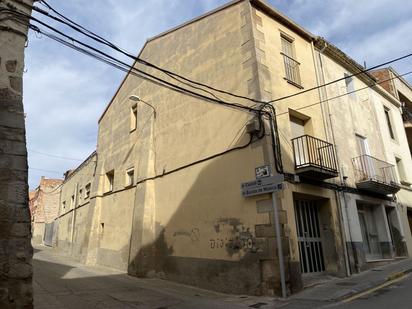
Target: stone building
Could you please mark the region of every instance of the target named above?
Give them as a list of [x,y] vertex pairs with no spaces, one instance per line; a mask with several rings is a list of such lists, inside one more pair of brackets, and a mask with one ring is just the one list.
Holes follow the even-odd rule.
[[[396,167],[397,174],[400,181],[401,189],[396,196],[398,202],[402,207],[406,215],[402,217],[404,219],[404,230],[412,229],[412,199],[411,195],[412,189],[412,177],[410,172],[412,167],[408,165],[408,161],[404,157],[408,158],[412,152],[412,86],[398,73],[393,68],[389,67],[373,71],[372,74],[381,82],[382,87],[386,90],[401,103],[400,107],[402,111],[403,129],[398,120],[397,122],[397,127],[392,127],[394,126],[391,122],[391,116],[385,109],[385,120],[388,125],[390,138],[392,142],[397,143],[397,134],[405,129],[409,149],[402,147],[395,152],[392,156],[393,163]],[[404,145],[405,141],[404,140],[400,142]],[[408,248],[410,252],[412,248]]]
[[[324,275],[345,276],[371,267],[378,260],[388,261],[411,254],[410,230],[403,229],[404,212],[393,196],[400,190],[392,152],[401,153],[406,168],[412,168],[412,158],[405,153],[406,141],[400,110],[401,103],[380,86],[371,74],[362,72],[362,67],[332,44],[310,33],[264,2],[257,0],[235,0],[215,10],[148,40],[137,57],[193,80],[249,98],[254,101],[198,86],[203,94],[213,93],[220,100],[237,103],[250,108],[267,108],[268,104],[259,103],[275,99],[276,122],[254,111],[217,103],[151,83],[129,72],[100,118],[96,151],[63,182],[57,245],[84,262],[118,268],[136,276],[155,276],[229,293],[280,294],[282,279],[278,252],[283,252],[287,293],[299,291],[314,278]],[[250,196],[240,185],[255,180],[258,175],[256,168],[271,166],[268,176],[284,175],[283,189],[273,197],[269,194]],[[385,117],[386,108],[390,111],[391,122],[397,129],[397,143],[393,148]],[[136,62],[135,67],[174,83],[179,81]],[[340,82],[297,95],[299,91],[319,86],[336,79]],[[277,219],[272,207],[275,203],[279,209],[279,233],[275,232]]]
[[31,264],[32,250],[30,239],[30,216],[28,202],[27,153],[26,148],[24,114],[22,95],[22,81],[24,66],[24,50],[27,37],[27,27],[15,20],[8,10],[18,9],[30,14],[33,0],[23,0],[19,1],[1,0],[0,5],[0,221],[0,308],[32,308],[32,268]]
[[29,203],[31,216],[32,232],[32,244],[43,244],[51,247],[53,243],[54,223],[59,214],[60,197],[60,193],[63,180],[59,179],[47,179],[43,176],[42,176],[38,187],[33,191],[29,193],[30,197]]

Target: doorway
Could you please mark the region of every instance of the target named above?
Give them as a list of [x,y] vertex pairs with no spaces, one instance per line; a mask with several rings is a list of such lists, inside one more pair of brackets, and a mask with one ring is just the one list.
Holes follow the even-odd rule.
[[297,199],[295,202],[295,211],[297,231],[300,260],[301,268],[301,272],[305,274],[312,273],[321,273],[325,271],[325,264],[323,252],[320,228],[320,219],[318,211],[318,202],[315,200],[303,200]]
[[366,260],[373,260],[382,259],[383,257],[380,246],[378,233],[374,216],[373,210],[371,206],[358,205],[358,213],[360,225],[362,236],[364,253],[365,253]]

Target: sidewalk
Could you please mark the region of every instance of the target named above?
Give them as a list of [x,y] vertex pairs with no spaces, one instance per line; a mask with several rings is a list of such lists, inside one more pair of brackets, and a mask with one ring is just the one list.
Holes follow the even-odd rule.
[[343,300],[368,290],[412,271],[412,259],[399,260],[343,279],[335,278],[306,289],[286,299],[240,295],[231,295],[214,292],[159,279],[144,279],[131,277],[124,273],[102,267],[83,265],[53,249],[44,247],[37,247],[33,262],[34,268],[34,275],[35,309],[69,309],[96,308],[169,308],[189,309],[196,308],[220,308],[224,309],[247,308],[261,308],[304,309],[335,306]]
[[327,302],[337,302],[375,287],[412,271],[412,259],[405,259],[403,260],[395,261],[389,264],[365,271],[359,274],[352,275],[351,277],[340,279],[334,279],[305,290],[290,297],[290,300],[303,300]]

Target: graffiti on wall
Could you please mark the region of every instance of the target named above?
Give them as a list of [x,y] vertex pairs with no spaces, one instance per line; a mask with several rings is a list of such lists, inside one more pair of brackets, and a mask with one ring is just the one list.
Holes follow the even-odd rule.
[[201,239],[201,233],[199,227],[194,227],[190,229],[181,229],[177,230],[172,234],[174,238],[184,238],[190,240],[190,243],[202,243],[207,242],[208,249],[213,250],[225,250],[229,256],[242,252],[245,253],[256,253],[260,251],[256,238],[250,230],[250,228],[244,225],[239,219],[231,218],[221,218],[216,220],[213,225],[214,235],[210,235],[210,229],[207,234],[210,237]]
[[178,237],[180,236],[187,237],[193,242],[198,242],[200,239],[200,232],[199,228],[196,228],[196,227],[189,230],[182,229],[177,231],[173,233],[173,237]]
[[218,219],[214,225],[214,229],[216,233],[216,238],[210,238],[209,243],[210,249],[215,250],[224,248],[230,256],[241,251],[246,252],[250,252],[255,253],[259,250],[256,245],[256,239],[252,233],[251,234],[250,228],[241,223],[239,219],[233,218],[222,218]]

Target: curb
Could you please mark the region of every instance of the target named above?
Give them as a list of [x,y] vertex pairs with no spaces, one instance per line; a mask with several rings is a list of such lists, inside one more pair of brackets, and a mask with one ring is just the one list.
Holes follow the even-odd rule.
[[412,272],[412,268],[410,268],[405,270],[389,274],[387,277],[380,280],[375,281],[368,285],[355,291],[355,290],[352,291],[333,300],[335,301],[344,302],[349,300],[347,299],[357,298],[355,297],[369,291],[379,287],[379,286],[387,284],[386,286],[391,284],[391,281],[393,281],[401,278],[406,276],[408,273]]

